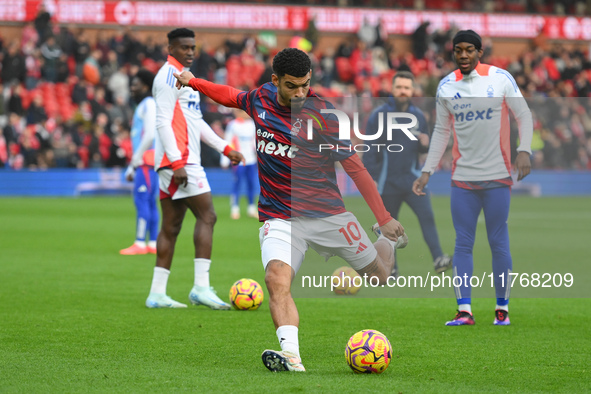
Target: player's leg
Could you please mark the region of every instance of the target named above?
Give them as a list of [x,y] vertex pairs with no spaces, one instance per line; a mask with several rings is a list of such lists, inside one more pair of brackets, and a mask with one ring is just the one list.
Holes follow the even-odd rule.
[[509,273],[512,272],[512,257],[510,251],[510,245],[507,222],[509,213],[510,203],[510,187],[502,187],[486,190],[484,194],[484,213],[488,239],[492,255],[492,265],[497,303],[495,310],[495,325],[509,325],[508,308],[510,291],[509,280]]
[[[280,260],[276,259],[268,262],[265,271],[265,281],[269,294],[269,306],[271,311],[271,315],[276,329],[282,326],[289,325],[299,327],[299,319],[297,309],[291,295],[291,283],[295,273],[290,265]],[[276,240],[270,240],[266,247],[270,247]]]
[[453,223],[456,233],[456,240],[453,265],[453,275],[461,278],[462,282],[460,286],[454,286],[458,307],[458,313],[454,319],[446,323],[446,325],[470,325],[474,324],[471,309],[471,290],[469,278],[473,275],[473,251],[477,222],[479,214],[482,208],[482,199],[479,191],[469,190],[456,187],[452,187],[451,196],[451,211]]
[[257,181],[257,164],[252,164],[245,166],[245,175],[247,186],[247,193],[248,205],[247,212],[248,216],[258,219],[258,210],[255,204],[255,199],[257,191],[255,189]]
[[244,166],[242,165],[232,167],[233,175],[233,183],[232,190],[230,198],[231,210],[231,219],[240,219],[240,206],[239,208],[240,200],[240,187],[242,180],[244,176]]
[[147,183],[149,182],[141,167],[135,171],[133,194],[134,203],[136,210],[136,237],[133,245],[127,248],[120,250],[120,254],[125,255],[139,255],[148,253],[146,242],[147,227],[150,218],[149,203],[149,192]]
[[160,215],[157,204],[159,190],[158,183],[158,175],[151,167],[149,170],[149,177],[150,181],[148,185],[149,193],[149,210],[150,212],[148,224],[149,237],[148,244],[148,253],[156,254],[157,238],[159,231],[159,227]]
[[149,297],[146,301],[146,306],[150,308],[175,308],[186,307],[186,305],[175,301],[166,295],[166,289],[177,238],[182,226],[183,221],[187,208],[181,200],[173,200],[170,196],[160,200],[162,215],[162,224],[157,240],[157,250],[156,265]]
[[193,196],[183,199],[184,202],[196,218],[194,234],[195,258],[211,259],[211,256],[214,226],[217,220],[217,217],[214,209],[211,192],[208,192]]
[[193,236],[195,251],[195,256],[194,260],[195,268],[195,278],[194,285],[189,295],[190,302],[197,305],[204,305],[217,310],[229,310],[231,306],[227,303],[221,300],[210,285],[210,280],[209,271],[211,264],[211,256],[214,226],[217,219],[213,204],[211,193],[210,191],[186,198],[182,200],[195,216],[196,220]]
[[440,244],[430,197],[430,191],[426,189],[426,196],[418,196],[411,192],[405,196],[405,200],[417,217],[419,221],[425,242],[426,242],[430,250],[434,264],[434,268],[437,273],[440,273],[452,267],[452,260],[450,256],[444,255]]
[[297,308],[291,294],[291,283],[304,258],[304,253],[292,245],[299,241],[291,242],[291,222],[275,219],[266,222],[261,229],[260,237],[262,261],[265,269],[265,281],[269,295],[269,307],[280,345],[282,351],[265,350],[262,355],[263,364],[271,371],[305,371],[300,359],[298,334],[299,318]]

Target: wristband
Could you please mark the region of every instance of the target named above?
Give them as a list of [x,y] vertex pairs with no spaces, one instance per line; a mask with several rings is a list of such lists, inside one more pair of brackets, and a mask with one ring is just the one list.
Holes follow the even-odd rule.
[[223,153],[227,158],[229,154],[229,153],[234,150],[232,148],[230,145],[228,145],[224,148]]

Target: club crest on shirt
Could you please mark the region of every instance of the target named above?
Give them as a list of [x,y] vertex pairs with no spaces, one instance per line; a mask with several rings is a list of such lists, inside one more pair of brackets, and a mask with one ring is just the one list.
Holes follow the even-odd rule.
[[487,91],[487,96],[489,97],[493,97],[494,95],[494,89],[492,85],[489,85]]
[[291,132],[290,134],[294,137],[296,137],[299,133],[301,131],[302,125],[303,120],[298,118],[297,118],[295,123],[292,125]]

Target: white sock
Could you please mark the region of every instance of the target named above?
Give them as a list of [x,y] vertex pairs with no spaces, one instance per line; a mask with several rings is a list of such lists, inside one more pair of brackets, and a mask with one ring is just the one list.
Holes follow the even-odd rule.
[[471,308],[471,304],[461,304],[459,305],[458,306],[458,310],[461,312],[467,312],[471,314],[472,314]]
[[209,274],[209,270],[211,263],[211,259],[199,258],[194,258],[195,268],[195,283],[194,281],[195,286],[204,287],[210,287]]
[[496,310],[503,310],[508,312],[508,303],[507,305],[503,305],[503,306],[497,304],[496,306]]
[[299,349],[298,332],[298,327],[291,325],[285,325],[279,327],[276,332],[278,338],[280,343],[281,349],[284,351],[288,351],[300,357]]
[[152,248],[156,248],[157,242],[158,241],[154,240],[152,242],[152,240],[148,242],[148,247]]
[[170,271],[164,268],[160,267],[155,267],[154,272],[152,284],[151,288],[150,293],[162,294],[166,294],[167,283]]
[[133,243],[139,247],[144,248],[146,247],[146,242],[144,241],[139,241],[137,240]]

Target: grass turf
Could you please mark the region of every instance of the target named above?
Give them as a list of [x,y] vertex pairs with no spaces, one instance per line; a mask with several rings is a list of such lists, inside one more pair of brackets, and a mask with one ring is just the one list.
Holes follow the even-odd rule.
[[[221,312],[193,306],[185,310],[148,310],[143,306],[153,273],[154,256],[120,256],[117,251],[132,244],[134,229],[134,209],[130,198],[36,199],[0,199],[0,297],[0,392],[146,392],[207,391],[340,392],[576,392],[591,391],[590,308],[589,299],[539,298],[516,298],[511,303],[511,327],[492,326],[494,303],[491,290],[472,303],[477,324],[472,327],[443,327],[443,323],[453,317],[455,301],[442,298],[365,298],[361,297],[332,298],[309,297],[296,300],[300,313],[300,343],[307,374],[271,374],[260,362],[260,353],[267,348],[278,348],[266,301],[258,312]],[[515,272],[561,272],[588,263],[589,210],[587,198],[538,199],[514,197],[509,223]],[[224,299],[233,281],[248,276],[263,284],[263,271],[259,260],[258,223],[252,219],[230,220],[227,199],[219,198],[214,200],[219,217],[214,236],[212,283]],[[344,362],[344,347],[351,334],[369,327],[385,333],[394,347],[392,364],[382,375],[354,375]],[[184,303],[193,281],[192,222],[189,215],[179,239],[167,293]],[[405,207],[400,218],[412,239],[407,250],[398,252],[401,272],[425,274],[431,265],[415,216]],[[445,251],[452,254],[454,235],[447,198],[435,198],[433,202],[442,245]],[[490,257],[483,223],[479,223],[474,259],[481,270],[490,269]],[[372,218],[356,199],[348,201],[366,229]],[[587,282],[589,268],[576,270],[575,283]],[[326,267],[326,274],[344,263],[330,260]],[[571,293],[549,291],[544,295],[563,296]]]

